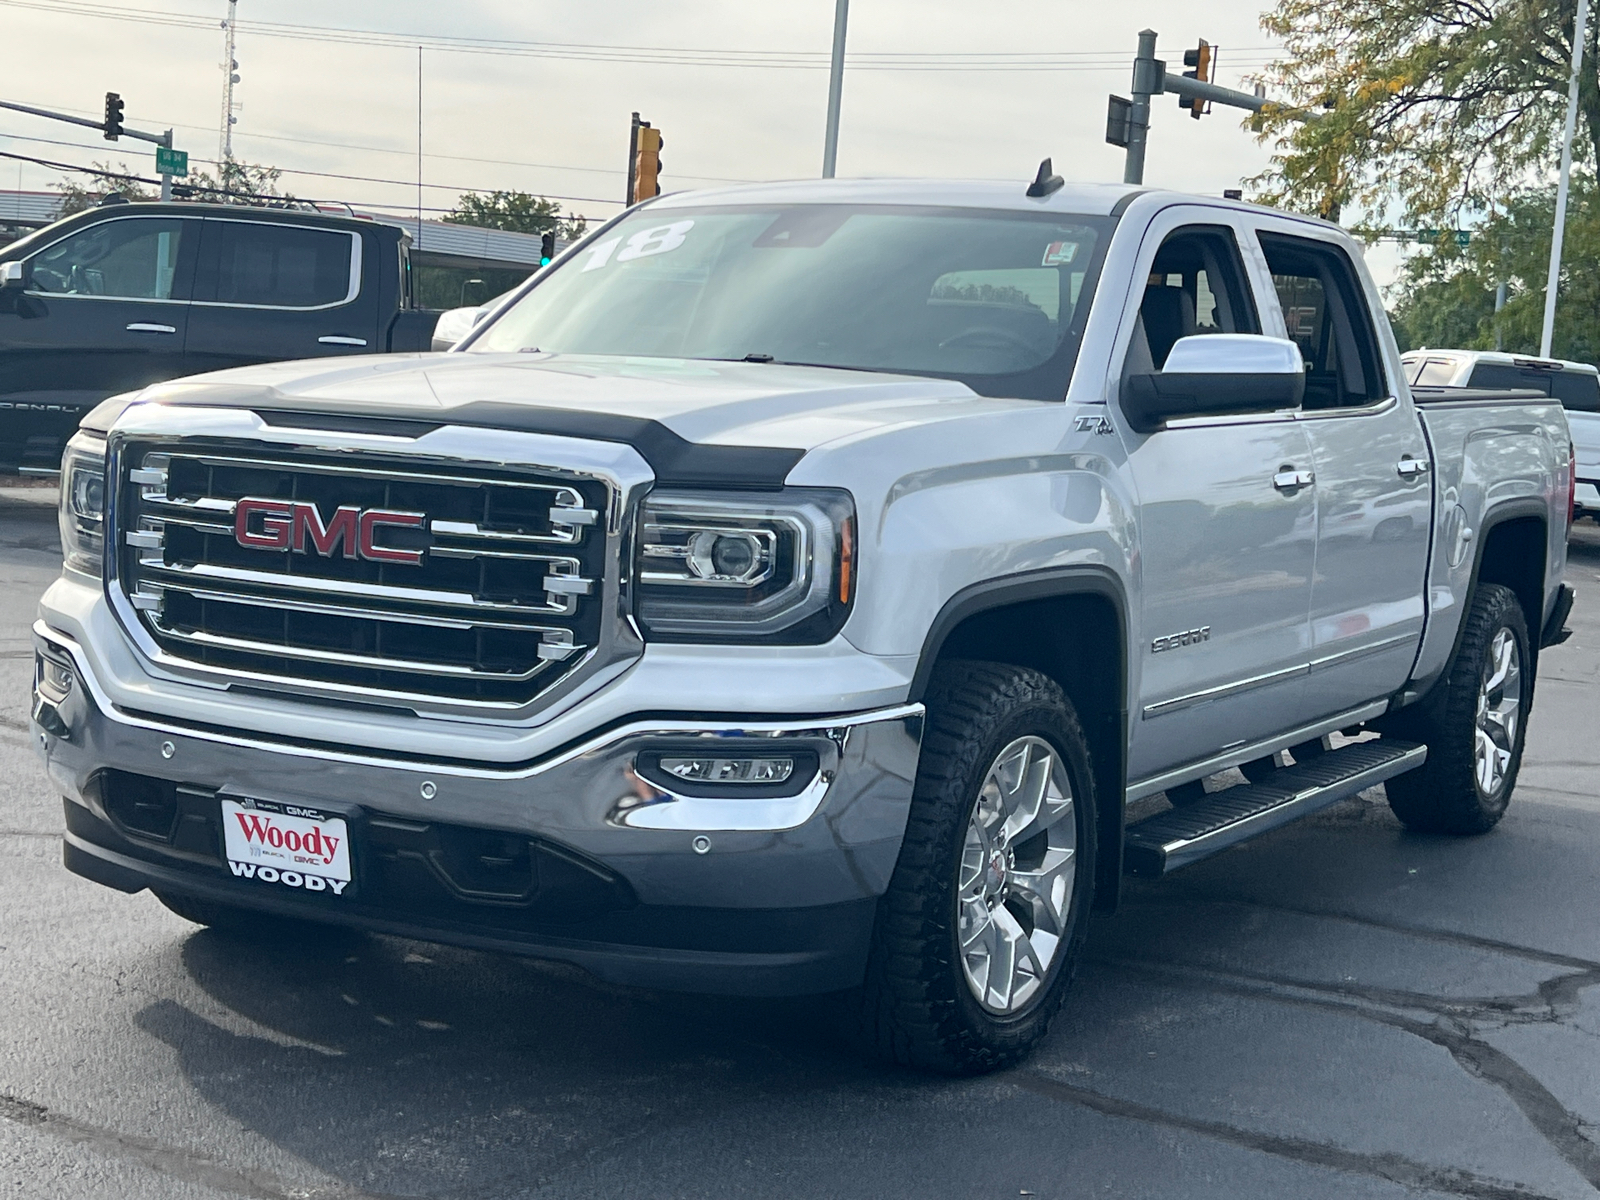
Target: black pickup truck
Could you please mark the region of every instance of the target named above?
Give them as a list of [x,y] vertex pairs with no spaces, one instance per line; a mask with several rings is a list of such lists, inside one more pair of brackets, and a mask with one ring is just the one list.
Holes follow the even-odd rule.
[[0,249],[0,472],[57,469],[63,446],[86,413],[103,399],[179,376],[271,361],[429,349],[436,313],[412,309],[408,234],[381,222],[304,211],[183,203],[113,203],[67,218]]

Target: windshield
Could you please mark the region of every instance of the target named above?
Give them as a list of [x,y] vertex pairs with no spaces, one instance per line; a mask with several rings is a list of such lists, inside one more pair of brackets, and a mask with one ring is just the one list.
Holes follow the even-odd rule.
[[1111,219],[984,210],[832,205],[793,205],[645,210],[625,219],[552,272],[469,344],[477,352],[525,351],[793,363],[958,379],[984,395],[1059,400],[1065,395]]

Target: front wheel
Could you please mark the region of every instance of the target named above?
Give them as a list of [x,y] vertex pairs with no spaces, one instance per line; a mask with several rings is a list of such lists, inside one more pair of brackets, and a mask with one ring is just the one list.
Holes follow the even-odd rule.
[[880,1055],[907,1065],[955,1073],[971,1073],[1004,1068],[1021,1059],[1044,1035],[1068,988],[1086,932],[1094,876],[1096,813],[1088,744],[1070,703],[1055,683],[1034,670],[992,663],[957,661],[941,665],[928,694],[928,722],[907,830],[896,869],[880,906],[860,1009],[864,1036]]
[[1427,742],[1429,756],[1421,769],[1389,780],[1386,789],[1392,810],[1407,827],[1424,833],[1481,834],[1494,827],[1504,814],[1516,782],[1524,746],[1526,717],[1532,698],[1533,674],[1526,620],[1514,593],[1502,585],[1486,584],[1475,591],[1459,644],[1444,678],[1415,714],[1399,714],[1409,718],[1399,732]]

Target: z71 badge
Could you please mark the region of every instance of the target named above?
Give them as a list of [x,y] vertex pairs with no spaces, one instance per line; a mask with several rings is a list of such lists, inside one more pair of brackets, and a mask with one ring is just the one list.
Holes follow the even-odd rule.
[[1210,625],[1176,634],[1155,638],[1152,643],[1152,653],[1160,653],[1203,642],[1208,641],[1211,633]]

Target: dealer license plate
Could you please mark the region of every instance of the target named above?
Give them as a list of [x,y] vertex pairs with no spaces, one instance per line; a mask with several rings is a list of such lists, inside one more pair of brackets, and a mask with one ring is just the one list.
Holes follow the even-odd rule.
[[305,807],[264,800],[222,798],[221,803],[227,863],[234,877],[335,896],[344,894],[352,879],[347,826],[344,818]]

